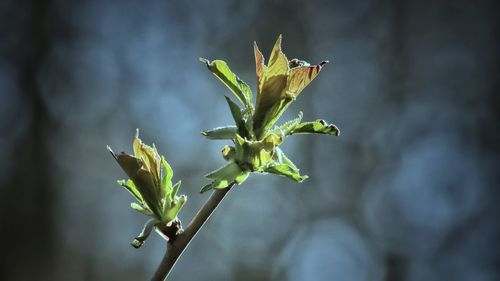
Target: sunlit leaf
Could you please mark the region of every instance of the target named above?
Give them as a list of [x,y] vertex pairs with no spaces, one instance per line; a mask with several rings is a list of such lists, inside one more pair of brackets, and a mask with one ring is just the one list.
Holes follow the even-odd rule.
[[199,58],[201,62],[205,63],[210,71],[223,82],[240,101],[245,107],[252,107],[252,97],[253,95],[250,87],[231,71],[225,62],[221,60],[215,60],[211,62],[208,60],[203,58]]
[[230,161],[235,159],[235,147],[226,145],[226,147],[225,145],[221,151],[222,154],[224,159],[227,161]]
[[152,216],[153,214],[147,207],[142,205],[135,202],[132,202],[130,206],[131,206],[131,208],[143,214],[148,216]]
[[235,176],[241,173],[241,169],[236,163],[232,162],[216,170],[209,173],[210,174],[205,175],[206,178],[213,179],[218,179],[227,177],[231,177],[233,175]]
[[224,127],[218,127],[208,131],[202,131],[201,134],[209,139],[233,139],[235,138],[235,134],[238,132],[238,128],[235,126],[228,126]]
[[136,130],[136,135],[133,142],[133,147],[134,153],[136,158],[141,159],[146,167],[147,170],[149,170],[154,181],[159,186],[161,182],[160,173],[161,175],[161,160],[160,156],[157,151],[156,147],[152,146],[145,145],[139,137],[139,129]]
[[283,153],[281,149],[277,147],[275,150],[275,153],[273,157],[273,161],[263,170],[266,172],[271,173],[290,178],[298,182],[301,182],[309,177],[305,174],[304,176],[300,175],[299,170],[293,162]]
[[263,138],[275,123],[300,93],[319,73],[322,67],[327,61],[322,62],[318,65],[311,65],[307,62],[296,59],[288,60],[281,49],[281,43],[282,37],[280,36],[276,42],[271,53],[268,65],[264,66],[264,57],[254,42],[254,51],[256,64],[257,86],[256,108],[253,118],[253,131],[257,139]]
[[301,121],[303,116],[303,112],[299,112],[298,117],[289,121],[285,122],[285,123],[278,127],[285,136],[290,134],[290,133]]
[[129,180],[118,180],[117,183],[121,186],[128,190],[140,203],[141,201],[142,203],[143,199],[140,193],[137,189],[135,185],[132,180],[128,179]]
[[244,137],[248,136],[248,134],[243,117],[242,112],[239,106],[234,103],[229,97],[225,96],[225,98],[227,102],[234,120],[236,125],[238,129],[238,133],[242,136]]
[[262,74],[265,68],[266,68],[264,58],[255,41],[254,42],[254,54],[255,58],[256,70],[257,86],[258,92],[262,89],[263,79]]
[[287,88],[287,94],[293,96],[295,99],[301,92],[319,73],[322,67],[327,61],[325,61],[318,65],[308,66],[302,66],[296,67],[290,70],[290,73],[287,82],[286,90]]
[[319,134],[325,134],[329,135],[338,136],[340,132],[338,128],[335,125],[326,123],[324,120],[319,120],[319,119],[315,121],[300,123],[291,130],[290,135],[299,134],[310,134],[314,133]]
[[168,208],[164,214],[163,219],[163,220],[168,222],[176,218],[180,210],[186,202],[187,198],[185,195],[181,195],[176,201],[175,200],[172,205],[169,209]]
[[173,201],[174,201],[181,185],[181,181],[180,180],[173,186],[172,191],[170,195],[170,199]]
[[257,90],[256,107],[253,120],[253,127],[255,135],[258,139],[263,136],[268,129],[272,127],[274,123],[279,117],[279,113],[284,106],[285,90],[287,82],[288,71],[289,71],[288,61],[281,49],[282,36],[280,35],[275,44],[271,53],[269,61],[267,66],[263,65],[264,61],[262,54],[254,42],[254,50],[256,62],[257,84]]
[[154,228],[154,226],[161,222],[160,221],[156,219],[149,219],[144,226],[142,231],[141,232],[131,243],[131,244],[134,248],[138,248],[142,246],[144,243],[144,242],[150,234]]
[[161,184],[162,192],[161,196],[164,198],[165,197],[169,196],[171,192],[172,182],[171,180],[173,176],[173,172],[172,169],[168,163],[162,155],[161,160],[161,161],[163,169],[163,176]]
[[200,193],[204,193],[208,191],[213,189],[213,185],[211,184],[214,182],[210,182],[212,183],[207,184],[201,188]]
[[132,178],[137,188],[141,194],[144,201],[156,216],[161,217],[162,211],[160,207],[160,202],[159,185],[157,189],[152,176],[150,172],[143,169],[140,169],[134,178]]
[[307,175],[303,176],[300,175],[298,171],[294,170],[290,165],[285,164],[281,164],[279,165],[271,165],[267,167],[264,171],[268,173],[270,173],[282,176],[287,177],[294,180],[298,182],[302,182],[309,177]]
[[283,136],[273,133],[272,133],[268,135],[262,140],[262,143],[265,149],[270,150],[271,150],[280,145],[283,141]]
[[280,164],[285,164],[289,166],[294,170],[298,172],[299,170],[295,165],[283,152],[279,147],[276,147],[275,152],[274,156],[273,154],[273,159],[275,162],[276,163],[282,165]]
[[133,156],[127,154],[122,152],[121,154],[117,155],[113,152],[109,146],[108,145],[108,149],[122,169],[126,174],[129,178],[131,178],[135,176],[137,172],[142,166],[142,161]]
[[202,193],[214,188],[217,189],[225,188],[232,183],[237,181],[241,183],[245,180],[248,175],[244,176],[247,172],[242,171],[238,164],[232,162],[206,175],[206,177],[213,180],[211,183],[204,186],[200,192]]
[[[108,149],[130,179],[118,181],[118,183],[130,192],[138,201],[130,204],[131,208],[145,215],[152,217],[145,225],[141,233],[131,244],[136,248],[140,247],[151,232],[154,227],[163,224],[167,225],[175,219],[187,199],[185,195],[177,196],[181,183],[180,181],[172,187],[172,181],[173,173],[172,169],[164,157],[159,155],[155,146],[149,146],[145,144],[139,139],[137,131],[133,144],[135,157],[124,153],[117,155],[108,147]],[[157,230],[164,234],[161,229]]]
[[248,172],[244,172],[240,174],[234,179],[234,181],[236,184],[240,184],[244,182],[248,177],[250,173]]

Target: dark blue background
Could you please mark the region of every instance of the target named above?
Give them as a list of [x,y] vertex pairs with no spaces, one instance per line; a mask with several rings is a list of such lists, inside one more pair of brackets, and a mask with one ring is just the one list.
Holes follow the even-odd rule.
[[415,0],[323,1],[51,1],[5,0],[0,3],[0,127],[0,280],[148,280],[163,254],[166,245],[156,234],[138,251],[128,245],[139,232],[146,218],[127,207],[132,198],[114,182],[125,176],[105,149],[108,143],[117,151],[130,151],[135,128],[140,128],[143,140],[155,144],[174,168],[174,180],[183,179],[181,191],[190,198],[180,217],[186,224],[209,196],[196,193],[206,182],[203,175],[223,164],[219,149],[226,143],[204,140],[198,131],[232,123],[223,96],[229,91],[198,61],[198,57],[226,59],[232,69],[255,90],[252,43],[255,39],[267,58],[277,36],[283,34],[283,49],[289,58],[297,57],[315,64],[327,58],[331,62],[295,102],[283,120],[304,111],[304,120],[323,118],[341,127],[341,137],[301,136],[289,139],[283,148],[310,179],[301,184],[274,176],[252,176],[243,186],[235,188],[187,250],[173,272],[173,280],[337,280],[341,281],[418,280],[499,281],[499,173],[499,25],[497,1],[419,1]]

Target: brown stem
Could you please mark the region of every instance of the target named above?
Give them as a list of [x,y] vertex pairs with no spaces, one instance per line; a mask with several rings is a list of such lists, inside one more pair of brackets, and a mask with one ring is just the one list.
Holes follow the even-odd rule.
[[165,254],[155,274],[151,280],[154,281],[162,281],[167,279],[168,275],[178,259],[193,238],[208,219],[223,199],[230,190],[234,184],[232,183],[227,188],[215,190],[207,201],[192,220],[183,233],[177,236],[177,238],[172,242],[168,241],[168,246]]

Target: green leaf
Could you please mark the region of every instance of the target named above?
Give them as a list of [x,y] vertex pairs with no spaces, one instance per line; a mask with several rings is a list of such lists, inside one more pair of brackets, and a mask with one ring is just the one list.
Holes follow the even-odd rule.
[[235,147],[226,145],[222,148],[221,152],[223,157],[226,161],[233,161],[235,157],[236,153],[235,151]]
[[242,171],[240,167],[239,167],[236,163],[232,162],[216,170],[209,173],[210,174],[205,175],[206,178],[213,179],[218,179],[228,177],[235,176],[241,173]]
[[116,160],[126,174],[129,178],[133,178],[141,167],[143,166],[143,162],[139,159],[133,156],[129,155],[125,153],[118,154],[120,155],[113,154]]
[[299,170],[291,160],[284,154],[280,148],[276,147],[275,152],[273,156],[273,162],[268,165],[264,170],[264,172],[272,173],[290,178],[298,182],[301,182],[309,177],[307,175],[301,176]]
[[312,133],[332,135],[334,136],[338,136],[340,132],[338,128],[335,125],[331,124],[327,124],[324,120],[318,119],[318,120],[310,122],[306,122],[298,124],[295,128],[291,130],[290,135],[301,134],[312,134]]
[[276,147],[275,149],[275,153],[273,156],[273,160],[278,164],[284,164],[288,165],[292,168],[298,172],[299,170],[295,165],[283,152],[279,147]]
[[236,175],[231,178],[222,178],[214,180],[209,184],[205,185],[200,191],[200,193],[203,193],[209,190],[214,189],[222,189],[226,188],[233,182],[236,177]]
[[140,193],[137,189],[135,185],[132,180],[128,179],[129,180],[119,180],[117,181],[118,185],[119,185],[123,187],[128,191],[140,202],[144,201]]
[[242,170],[255,171],[260,171],[271,159],[274,153],[274,148],[278,146],[282,142],[283,138],[273,133],[267,135],[263,140],[259,141],[249,140],[238,135],[237,134],[234,142],[235,146],[235,151],[234,158],[237,163]]
[[163,222],[167,223],[171,221],[176,218],[180,210],[187,200],[187,198],[185,195],[181,195],[174,203],[173,201],[173,205],[164,213],[163,219]]
[[240,184],[244,182],[248,177],[250,173],[251,172],[243,172],[234,179],[234,182],[239,185]]
[[250,87],[231,71],[225,62],[221,60],[215,60],[211,62],[208,60],[203,58],[199,58],[201,62],[205,63],[210,71],[223,82],[240,101],[245,107],[252,107],[252,97],[253,95]]
[[296,170],[291,166],[287,164],[280,164],[278,165],[270,165],[264,169],[264,172],[270,173],[290,178],[298,182],[301,182],[308,178],[307,174],[303,176],[300,175],[298,170]]
[[131,244],[134,248],[138,248],[142,246],[144,243],[144,242],[150,234],[153,229],[160,221],[155,219],[151,219],[147,221],[143,228],[141,232],[131,243]]
[[290,135],[290,132],[301,122],[303,115],[302,111],[300,111],[297,118],[291,120],[286,122],[280,126],[278,127],[281,132],[286,136],[286,135]]
[[290,105],[293,101],[293,99],[286,98],[279,100],[270,105],[265,104],[257,107],[254,114],[253,123],[253,130],[255,135],[258,140],[262,139],[274,125],[277,121]]
[[136,211],[148,216],[153,216],[153,213],[145,206],[139,204],[135,202],[132,202],[130,206],[131,206],[132,209],[136,210]]
[[218,127],[208,131],[202,131],[201,134],[209,139],[234,139],[236,134],[238,130],[236,126],[228,126],[224,127]]
[[[176,196],[179,190],[182,181],[178,181],[169,191],[171,193],[167,194],[163,199],[162,197],[163,203],[163,215],[162,219],[167,221],[165,222],[169,222],[174,217],[170,218],[173,213],[175,217],[182,206],[178,207],[177,203],[180,199],[181,198]],[[183,201],[186,201],[186,198],[184,194],[180,197],[184,197]]]
[[229,97],[225,96],[225,98],[227,102],[234,120],[236,125],[238,129],[238,133],[243,137],[248,136],[248,132],[246,127],[243,118],[242,112],[239,106],[234,103]]
[[210,183],[206,185],[201,188],[200,193],[204,193],[212,189],[213,189],[212,183]]
[[159,218],[161,218],[162,210],[160,202],[161,198],[159,196],[155,187],[154,181],[151,173],[141,168],[137,173],[133,180],[137,188],[143,197],[144,201],[152,212]]
[[168,197],[171,192],[172,182],[171,180],[173,176],[173,172],[171,167],[162,155],[161,160],[161,161],[163,168],[163,177],[161,183],[162,190],[162,194],[161,194],[163,198]]
[[253,116],[254,112],[253,108],[247,108],[242,111],[243,121],[245,125],[245,130],[247,133],[247,138],[251,139],[255,139],[255,135],[253,131]]
[[240,167],[236,163],[232,162],[206,175],[206,177],[214,180],[209,184],[205,185],[200,192],[203,193],[213,188],[217,189],[221,189],[225,188],[234,182],[238,183],[242,183],[248,176],[248,171],[242,171]]
[[170,195],[170,200],[174,201],[175,199],[181,184],[181,183],[180,179],[173,187],[172,189],[172,193]]
[[[123,153],[117,155],[108,147],[108,149],[125,172],[131,180],[122,185],[123,181],[118,183],[123,186],[133,194],[137,198],[140,194],[141,202],[145,202],[152,212],[159,217],[161,217],[161,210],[159,202],[159,191],[155,187],[155,183],[154,178],[151,172],[142,168],[143,162],[139,159],[133,156]],[[133,190],[131,182],[135,188]]]

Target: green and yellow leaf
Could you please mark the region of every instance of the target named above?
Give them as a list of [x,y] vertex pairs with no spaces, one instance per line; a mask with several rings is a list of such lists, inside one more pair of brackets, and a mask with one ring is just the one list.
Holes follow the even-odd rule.
[[132,180],[128,179],[129,180],[119,180],[117,181],[118,185],[122,186],[123,187],[128,191],[140,202],[144,201],[139,191],[136,187]]
[[326,123],[324,120],[319,119],[311,122],[307,122],[301,123],[297,125],[290,131],[289,135],[302,134],[314,134],[312,133],[321,134],[325,134],[329,135],[338,136],[340,133],[339,129],[335,126],[336,125]]
[[225,62],[221,60],[215,60],[211,62],[208,60],[200,57],[200,61],[206,64],[209,70],[227,86],[231,91],[245,107],[253,107],[252,102],[252,97],[253,95],[250,87],[231,71]]
[[202,131],[201,134],[207,138],[210,139],[234,139],[237,132],[238,132],[238,128],[235,126],[227,126],[223,127],[218,127],[208,131]]

